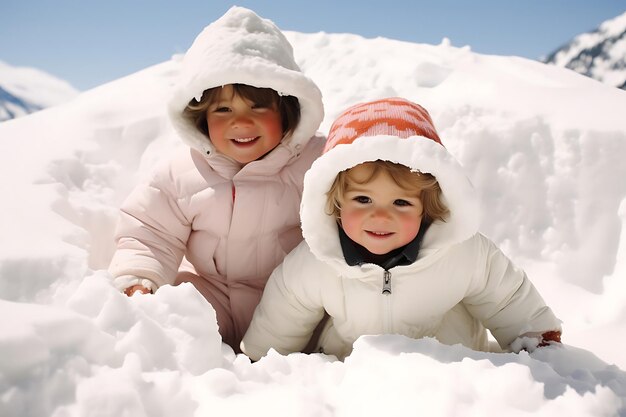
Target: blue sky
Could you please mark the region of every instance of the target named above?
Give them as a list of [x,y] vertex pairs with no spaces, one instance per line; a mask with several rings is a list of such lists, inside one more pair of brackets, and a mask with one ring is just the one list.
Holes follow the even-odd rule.
[[104,0],[100,1],[58,0],[0,0],[0,60],[12,65],[36,67],[68,81],[78,89],[85,90],[169,59],[172,54],[184,52],[202,28],[220,16],[233,4],[251,8],[263,17],[271,19],[282,29],[303,32],[355,33],[367,37],[379,36],[419,43],[439,44],[443,37],[448,37],[454,46],[470,45],[473,51],[486,54],[515,55],[536,59],[565,43],[577,34],[595,29],[600,23],[626,11],[626,2],[619,0],[442,0],[344,1],[340,0],[274,1],[239,1],[235,3],[217,0],[191,1],[157,0]]

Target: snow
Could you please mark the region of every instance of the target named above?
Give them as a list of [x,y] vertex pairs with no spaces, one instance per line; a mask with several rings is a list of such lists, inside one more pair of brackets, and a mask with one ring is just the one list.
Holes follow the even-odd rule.
[[156,294],[127,297],[114,290],[105,271],[113,250],[112,234],[119,204],[144,174],[179,145],[165,116],[165,102],[180,65],[179,57],[78,95],[74,100],[0,125],[0,192],[3,196],[0,253],[0,416],[194,416],[218,414],[326,416],[430,414],[435,416],[510,415],[626,416],[626,356],[623,352],[626,325],[626,165],[621,161],[626,153],[626,93],[564,69],[519,58],[475,54],[467,47],[457,48],[445,40],[439,45],[417,44],[345,34],[307,34],[287,32],[300,66],[322,89],[326,110],[322,132],[343,109],[360,101],[398,95],[420,103],[429,110],[445,146],[461,162],[480,195],[484,213],[481,230],[522,267],[564,324],[563,344],[521,354],[473,352],[461,346],[444,346],[432,339],[414,340],[392,335],[362,337],[344,363],[322,355],[271,355],[254,364],[220,344],[213,308],[189,285],[161,288]]
[[79,92],[68,83],[38,69],[26,67],[16,67],[0,61],[0,121],[22,116],[34,111],[63,103],[77,96]]

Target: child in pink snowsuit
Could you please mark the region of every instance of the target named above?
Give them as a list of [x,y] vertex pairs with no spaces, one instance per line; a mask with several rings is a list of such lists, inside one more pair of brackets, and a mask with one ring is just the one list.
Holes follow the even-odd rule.
[[109,268],[116,286],[127,294],[153,292],[163,285],[191,282],[215,308],[221,339],[237,351],[270,273],[302,239],[299,214],[304,174],[321,152],[324,141],[314,135],[323,118],[321,94],[316,85],[300,71],[294,59],[291,45],[275,25],[244,8],[234,7],[201,32],[183,58],[180,78],[168,107],[171,122],[181,140],[187,145],[156,170],[149,181],[138,186],[123,204],[116,234],[117,248]]

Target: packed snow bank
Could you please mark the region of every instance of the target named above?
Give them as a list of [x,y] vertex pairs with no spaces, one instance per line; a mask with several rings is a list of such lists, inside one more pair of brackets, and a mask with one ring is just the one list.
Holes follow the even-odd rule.
[[565,412],[567,416],[610,416],[625,412],[626,373],[602,361],[590,352],[567,345],[546,347],[531,354],[484,353],[472,351],[459,345],[445,346],[432,339],[415,340],[400,336],[365,336],[357,341],[353,354],[342,363],[329,356],[296,354],[284,357],[273,351],[255,365],[221,345],[212,308],[189,284],[162,288],[153,296],[137,295],[129,299],[111,288],[105,273],[97,273],[85,279],[62,307],[0,301],[0,314],[10,319],[0,323],[0,414],[4,416],[186,416],[228,413],[235,415],[361,416],[400,415],[406,412],[434,415],[552,415]]
[[0,300],[0,314],[5,318],[0,324],[0,416],[52,416],[57,408],[72,404],[75,415],[134,415],[140,409],[146,415],[179,415],[174,411],[189,409],[189,394],[179,386],[184,377],[202,374],[223,364],[226,357],[235,356],[223,348],[218,332],[214,310],[190,283],[175,287],[164,287],[153,296],[128,298],[114,289],[105,273],[100,272],[84,278],[63,306],[20,303]]

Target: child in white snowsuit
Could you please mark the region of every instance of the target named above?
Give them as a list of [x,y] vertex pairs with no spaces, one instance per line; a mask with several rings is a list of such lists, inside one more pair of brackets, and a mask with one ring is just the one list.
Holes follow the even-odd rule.
[[433,337],[446,344],[460,343],[475,350],[488,350],[488,342],[485,328],[489,329],[502,348],[517,350],[560,341],[561,324],[527,278],[497,247],[477,230],[479,225],[477,196],[460,166],[442,144],[429,115],[421,106],[397,97],[356,105],[340,115],[331,128],[324,153],[306,174],[301,212],[304,240],[272,274],[242,344],[242,351],[256,361],[272,348],[283,354],[301,351],[326,314],[317,350],[344,359],[351,351],[353,343],[360,335],[399,334],[414,338]]
[[291,45],[273,23],[244,8],[234,7],[201,32],[183,58],[180,78],[168,107],[170,119],[180,139],[187,145],[156,170],[148,182],[137,187],[123,204],[116,234],[117,248],[109,268],[116,286],[127,294],[153,292],[163,285],[191,282],[214,307],[222,340],[237,351],[270,273],[302,239],[299,214],[304,174],[321,152],[325,140],[314,135],[323,118],[323,107],[319,88],[302,73],[295,62]]

